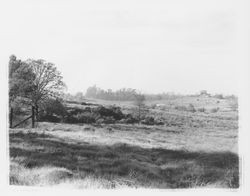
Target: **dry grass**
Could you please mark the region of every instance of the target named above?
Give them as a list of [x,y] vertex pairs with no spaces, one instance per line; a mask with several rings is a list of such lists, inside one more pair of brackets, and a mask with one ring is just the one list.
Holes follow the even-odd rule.
[[[87,174],[89,175],[81,175],[73,173],[69,170],[61,167],[50,166],[46,166],[36,167],[32,168],[26,167],[21,163],[12,158],[10,168],[11,173],[10,178],[10,184],[18,185],[35,186],[52,186],[72,188],[90,188],[94,189],[99,188],[103,188],[108,189],[116,187],[117,188],[125,188],[129,187],[126,182],[118,179],[114,180],[109,180],[102,177],[97,177],[93,175]],[[132,187],[136,187],[134,184]]]
[[[28,131],[24,129],[15,130],[11,130],[10,137],[10,154],[12,163],[10,181],[11,184],[44,186],[45,185],[58,185],[64,183],[74,187],[83,188],[109,188],[130,187],[173,188],[187,188],[217,184],[221,184],[221,187],[227,187],[236,188],[239,186],[238,163],[238,157],[235,153],[225,151],[219,152],[206,151],[200,152],[190,151],[178,149],[172,150],[161,148],[156,148],[134,145],[145,142],[145,138],[133,137],[133,145],[123,142],[119,142],[118,137],[113,136],[118,133],[103,134],[105,128],[96,128],[96,132],[84,131],[83,126],[73,126],[72,130],[63,131],[67,126],[63,124],[56,124],[54,125],[46,123],[41,125],[41,127],[53,127],[44,134],[41,128]],[[123,131],[119,131],[132,134],[136,133],[128,130]],[[109,139],[105,141],[104,135],[109,135]],[[91,139],[89,135],[94,135]],[[139,142],[134,142],[136,138]],[[155,145],[159,142],[156,140]]]
[[[232,100],[209,98],[185,97],[166,101],[147,102],[148,106],[158,103],[162,103],[166,105],[163,109],[159,108],[151,109],[148,114],[165,121],[165,126],[153,126],[117,124],[105,125],[81,125],[46,123],[40,123],[36,129],[27,129],[23,128],[10,130],[10,155],[11,159],[10,174],[10,184],[36,186],[58,186],[78,188],[136,188],[140,187],[147,188],[189,188],[200,187],[239,188],[239,159],[237,154],[238,150],[238,115],[237,110],[231,108]],[[180,111],[175,109],[176,105],[187,106],[191,103],[196,108],[205,107],[205,112],[196,112]],[[115,103],[122,106],[125,112],[129,112],[133,106],[131,102]],[[95,100],[99,104],[110,105],[108,101]],[[217,107],[221,108],[216,112],[211,114],[210,109]]]

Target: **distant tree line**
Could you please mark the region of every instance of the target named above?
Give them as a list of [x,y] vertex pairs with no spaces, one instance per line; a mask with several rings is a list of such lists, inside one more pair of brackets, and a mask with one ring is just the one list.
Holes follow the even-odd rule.
[[[82,92],[78,92],[74,94],[67,93],[63,93],[62,96],[63,99],[71,101],[79,101],[77,102],[85,101],[87,97],[88,98],[100,99],[104,100],[119,101],[135,101],[137,96],[137,95],[141,94],[135,89],[131,88],[124,88],[114,91],[110,89],[106,90],[100,88],[95,85],[90,87],[86,90],[85,96]],[[158,101],[163,100],[169,100],[178,98],[189,97],[205,96],[212,97],[220,99],[236,99],[238,98],[234,95],[228,95],[216,94],[212,95],[207,92],[206,90],[203,90],[196,94],[189,94],[185,95],[183,94],[179,94],[172,92],[153,94],[143,94],[145,98],[145,100],[151,101],[158,100]]]
[[134,101],[135,99],[135,95],[137,95],[138,94],[136,90],[131,88],[123,88],[116,91],[112,91],[111,89],[105,90],[104,90],[100,88],[95,85],[93,86],[88,88],[85,95],[87,98],[91,98],[107,100],[127,101]]
[[[88,88],[85,95],[86,98],[91,98],[107,100],[122,101],[135,101],[140,93],[136,89],[130,88],[124,88],[114,91],[110,90],[112,89],[105,90],[100,88],[95,85]],[[148,100],[159,100],[174,99],[180,97],[187,96],[189,95],[181,95],[169,92],[169,93],[149,94],[144,94],[145,99]]]

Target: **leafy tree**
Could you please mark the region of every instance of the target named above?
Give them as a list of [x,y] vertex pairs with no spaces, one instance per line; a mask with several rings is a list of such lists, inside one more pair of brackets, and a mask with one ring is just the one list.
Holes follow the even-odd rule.
[[22,60],[17,60],[16,56],[12,55],[10,56],[9,65],[9,94],[10,106],[14,101],[17,97],[19,97],[28,98],[31,94],[34,89],[33,82],[35,78],[35,75],[32,70],[26,63],[21,61]]

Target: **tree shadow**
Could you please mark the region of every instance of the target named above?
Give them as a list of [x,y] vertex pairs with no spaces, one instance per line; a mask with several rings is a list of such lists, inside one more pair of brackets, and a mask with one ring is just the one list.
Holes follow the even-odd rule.
[[112,145],[93,145],[86,142],[77,143],[65,141],[49,135],[34,133],[25,133],[19,132],[10,134],[10,157],[23,157],[22,164],[29,168],[48,166],[62,167],[72,171],[76,175],[83,174],[81,175],[93,174],[97,176],[104,176],[107,178],[121,177],[130,178],[141,184],[162,184],[155,187],[170,188],[184,188],[217,183],[219,182],[225,184],[226,187],[235,188],[239,188],[239,160],[238,155],[230,152],[216,152],[212,153],[202,152],[192,152],[181,150],[172,150],[157,148],[145,148],[119,143]]

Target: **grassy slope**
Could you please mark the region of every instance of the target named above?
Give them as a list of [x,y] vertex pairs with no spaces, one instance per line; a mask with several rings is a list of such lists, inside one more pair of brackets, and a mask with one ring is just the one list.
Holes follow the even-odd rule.
[[[68,186],[84,188],[146,187],[153,188],[179,188],[203,186],[208,187],[226,187],[237,188],[239,184],[237,145],[237,112],[230,110],[230,102],[221,99],[219,103],[215,100],[190,98],[189,100],[174,100],[166,102],[167,108],[163,110],[158,108],[151,110],[151,114],[162,118],[167,122],[167,126],[124,125],[120,124],[96,126],[44,123],[40,123],[37,129],[18,129],[10,130],[10,154],[11,160],[10,183],[22,185],[45,185]],[[196,100],[201,105],[208,107],[215,107],[218,103],[221,111],[215,113],[193,113],[174,110],[172,106],[191,103],[195,104]],[[123,108],[129,108],[130,103],[123,103]]]

